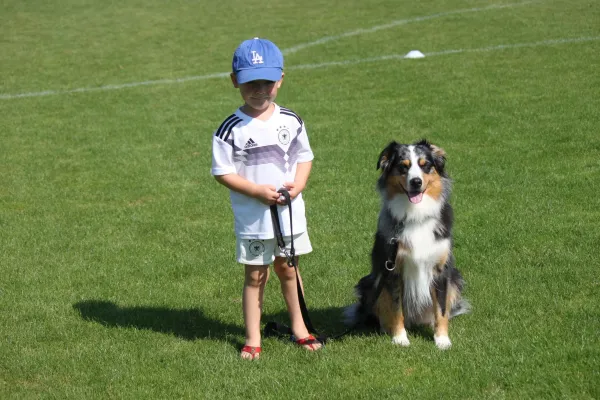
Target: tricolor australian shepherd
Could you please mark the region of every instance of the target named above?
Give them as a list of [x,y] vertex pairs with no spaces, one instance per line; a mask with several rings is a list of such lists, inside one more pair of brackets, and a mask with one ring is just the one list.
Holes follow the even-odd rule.
[[439,349],[447,349],[452,345],[448,335],[449,318],[469,311],[469,303],[460,296],[464,283],[461,275],[456,268],[452,251],[452,232],[453,212],[448,200],[451,189],[451,181],[445,170],[446,153],[440,148],[424,140],[410,145],[392,142],[381,152],[376,168],[383,170],[376,186],[382,201],[371,259],[372,263],[371,273],[361,279],[356,286],[358,302],[346,309],[347,322],[353,324],[363,321],[376,319],[383,330],[392,336],[392,342],[404,346],[410,345],[405,327],[423,324],[433,327],[435,343]]

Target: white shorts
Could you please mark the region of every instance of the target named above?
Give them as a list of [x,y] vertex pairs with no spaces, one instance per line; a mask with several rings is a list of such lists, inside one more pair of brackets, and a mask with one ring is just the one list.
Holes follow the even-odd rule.
[[[276,256],[281,257],[286,257],[280,250],[275,238],[269,239],[243,239],[237,238],[237,249],[236,256],[239,263],[250,265],[269,265],[274,261]],[[312,248],[307,231],[299,234],[294,235],[294,242],[295,252],[296,256],[310,253]],[[290,236],[284,237],[286,246],[286,250],[290,251]]]

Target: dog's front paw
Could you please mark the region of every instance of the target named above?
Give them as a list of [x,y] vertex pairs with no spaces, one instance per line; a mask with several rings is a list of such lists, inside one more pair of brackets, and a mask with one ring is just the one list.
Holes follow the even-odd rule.
[[395,344],[406,347],[410,345],[410,341],[408,339],[407,335],[406,330],[402,330],[402,332],[398,335],[392,337],[392,343]]
[[445,350],[450,348],[451,346],[451,342],[449,338],[450,337],[443,335],[445,336],[434,336],[435,343],[438,348],[442,350]]

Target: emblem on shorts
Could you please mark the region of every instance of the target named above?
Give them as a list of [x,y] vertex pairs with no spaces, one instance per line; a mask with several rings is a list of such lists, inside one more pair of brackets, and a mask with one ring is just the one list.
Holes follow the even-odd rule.
[[279,142],[284,145],[285,145],[289,144],[291,137],[290,133],[286,126],[282,126],[277,129]]
[[255,257],[262,255],[264,253],[265,247],[263,241],[259,240],[254,240],[249,243],[248,248],[251,255]]

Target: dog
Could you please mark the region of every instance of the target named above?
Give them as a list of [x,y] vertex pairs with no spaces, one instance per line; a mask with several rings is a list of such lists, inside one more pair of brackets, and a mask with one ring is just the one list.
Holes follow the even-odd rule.
[[448,334],[449,318],[470,311],[470,305],[462,296],[464,281],[455,264],[452,233],[453,211],[448,201],[451,191],[451,180],[445,169],[446,151],[424,140],[410,144],[400,144],[393,141],[381,152],[376,167],[382,171],[377,183],[377,190],[381,198],[381,208],[371,258],[371,273],[360,279],[355,288],[358,301],[345,310],[346,323],[354,325],[368,321],[377,322],[382,330],[392,336],[392,343],[404,346],[410,345],[406,329],[418,325],[428,325],[433,328],[435,345],[440,349],[451,348],[451,341]]

